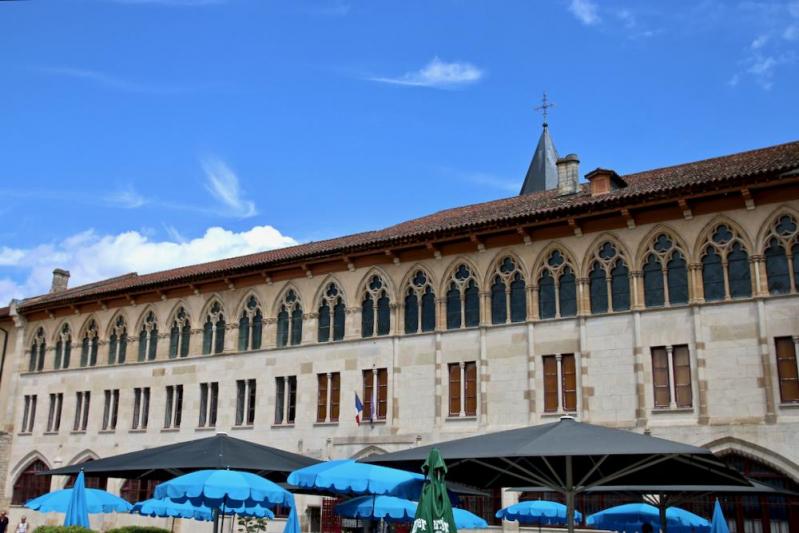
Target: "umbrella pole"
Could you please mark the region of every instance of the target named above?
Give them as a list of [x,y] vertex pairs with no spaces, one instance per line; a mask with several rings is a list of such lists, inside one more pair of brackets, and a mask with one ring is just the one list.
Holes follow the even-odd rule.
[[574,501],[575,495],[573,485],[573,472],[572,457],[568,455],[565,460],[566,462],[566,490],[567,512],[567,529],[569,533],[574,533],[574,528],[575,524],[574,517],[575,516]]
[[661,533],[667,533],[667,513],[666,504],[662,495],[659,501],[659,506],[658,504],[659,509],[660,525]]

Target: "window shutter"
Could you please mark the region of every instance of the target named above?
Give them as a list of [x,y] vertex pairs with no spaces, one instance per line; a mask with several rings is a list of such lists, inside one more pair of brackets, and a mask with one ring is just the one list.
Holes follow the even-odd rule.
[[670,404],[670,392],[668,362],[668,355],[664,346],[651,349],[652,357],[654,400],[656,408],[668,408]]
[[317,378],[318,384],[317,416],[317,422],[325,422],[327,414],[328,379],[327,378],[327,374],[318,374]]
[[575,358],[573,354],[563,354],[561,360],[562,387],[563,391],[563,410],[570,412],[576,411],[576,369]]
[[545,412],[553,412],[557,411],[558,403],[557,361],[555,356],[543,356],[544,384],[544,408]]
[[688,408],[692,407],[692,400],[691,377],[689,350],[687,344],[673,347],[673,361],[675,392],[675,402],[677,407],[682,408]]
[[475,416],[477,412],[477,367],[475,362],[467,362],[465,365],[465,414],[468,416]]
[[449,416],[457,416],[460,414],[461,400],[461,384],[460,386],[461,374],[460,365],[457,363],[451,363],[449,366]]
[[781,401],[785,403],[794,402],[799,402],[799,376],[797,372],[797,360],[794,341],[791,337],[781,337],[775,339],[776,348],[777,364],[780,388]]

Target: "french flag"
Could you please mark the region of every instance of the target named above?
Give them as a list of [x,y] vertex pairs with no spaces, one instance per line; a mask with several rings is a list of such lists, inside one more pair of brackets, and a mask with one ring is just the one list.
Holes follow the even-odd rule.
[[357,425],[360,426],[361,422],[361,416],[364,408],[363,404],[356,391],[355,396],[355,420]]

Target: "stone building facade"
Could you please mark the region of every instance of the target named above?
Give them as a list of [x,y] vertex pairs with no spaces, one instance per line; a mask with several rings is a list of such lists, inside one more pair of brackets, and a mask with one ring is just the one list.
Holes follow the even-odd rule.
[[[62,270],[51,294],[13,303],[0,327],[8,332],[0,411],[10,442],[2,449],[8,466],[2,493],[7,503],[20,500],[31,465],[53,468],[152,446],[193,439],[219,432],[324,459],[353,457],[471,434],[549,422],[567,413],[591,423],[634,430],[756,460],[792,482],[799,482],[799,393],[796,380],[796,356],[799,345],[799,142],[625,177],[601,168],[588,174],[583,185],[572,183],[578,158],[562,158],[558,172],[570,181],[554,189],[447,211],[374,232],[144,276],[130,275],[68,290]],[[355,424],[354,395],[366,402],[366,420],[375,404],[375,420]],[[124,480],[110,480],[109,490],[121,490]],[[66,479],[51,479],[52,488],[61,487]],[[182,405],[177,423],[178,386]]]

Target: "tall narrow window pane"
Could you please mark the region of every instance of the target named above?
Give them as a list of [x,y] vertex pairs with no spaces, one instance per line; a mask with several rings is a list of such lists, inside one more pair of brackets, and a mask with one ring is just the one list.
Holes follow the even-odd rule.
[[784,248],[775,237],[770,242],[764,253],[765,258],[768,288],[770,294],[783,294],[790,292],[790,284],[788,259]]
[[390,330],[390,302],[387,294],[383,292],[377,303],[377,318],[378,322],[377,327],[377,335],[387,335]]
[[251,349],[253,350],[257,350],[261,348],[262,341],[263,325],[263,316],[260,309],[257,309],[252,320]]
[[63,347],[63,342],[60,338],[56,343],[55,350],[54,369],[61,369],[61,363]]
[[436,326],[436,307],[435,296],[430,286],[428,286],[422,296],[422,307],[421,328],[423,332],[434,331]]
[[296,376],[289,376],[287,379],[288,396],[287,400],[288,402],[287,423],[292,424],[295,422],[296,410],[297,384],[297,380]]
[[654,254],[649,254],[643,268],[644,298],[646,307],[658,307],[665,305],[664,283],[661,263]]
[[687,345],[682,345],[673,347],[673,362],[675,393],[675,403],[678,408],[688,408],[692,407],[692,396],[691,381],[690,360],[689,351]]
[[666,348],[662,347],[652,348],[653,387],[654,389],[654,403],[656,408],[668,408],[670,405],[670,381],[668,359],[668,354]]
[[292,312],[291,321],[291,345],[297,345],[301,344],[302,338],[303,312],[301,308],[297,305]]
[[109,338],[109,344],[108,363],[111,365],[116,364],[117,358],[117,346],[118,342],[116,333],[112,333]]
[[139,336],[138,345],[138,356],[137,361],[141,362],[146,360],[147,350],[147,330],[142,329]]
[[176,358],[178,354],[178,350],[180,339],[180,328],[175,323],[170,331],[170,337],[169,358],[172,359]]
[[728,258],[728,263],[730,294],[732,298],[747,297],[751,296],[751,279],[748,255],[740,243],[737,242],[732,245]]
[[516,273],[510,285],[510,302],[511,322],[522,322],[526,320],[526,284],[520,273]]
[[184,357],[188,356],[190,346],[191,326],[187,323],[182,327],[181,336],[180,356]]
[[88,364],[89,358],[90,344],[90,340],[87,335],[83,337],[81,344],[81,351],[80,366],[85,368]]
[[686,262],[683,256],[679,251],[675,251],[667,264],[668,273],[667,277],[668,281],[669,297],[670,304],[684,304],[688,302],[688,284],[687,267]]
[[277,347],[284,347],[288,345],[289,325],[289,316],[284,306],[278,314],[277,319]]
[[340,414],[340,373],[336,372],[331,375],[331,389],[330,422],[338,422]]
[[207,422],[208,404],[208,397],[209,389],[207,383],[200,383],[200,405],[198,423],[198,427],[205,427]]
[[245,312],[239,321],[238,344],[238,351],[247,351],[249,346],[250,328],[250,322],[249,317]]
[[461,327],[461,303],[460,292],[455,283],[452,283],[447,295],[446,303],[447,321],[447,329],[456,329]]
[[248,395],[247,410],[246,423],[249,425],[253,425],[255,416],[256,396],[256,379],[250,379],[247,381],[248,385]]
[[558,379],[557,360],[555,356],[543,356],[543,363],[544,389],[544,412],[556,412],[558,409],[558,400],[559,388]]
[[318,342],[328,342],[330,339],[330,308],[326,300],[324,300],[319,308],[318,313]]
[[240,426],[244,424],[246,397],[246,382],[243,380],[236,380],[236,392],[237,390],[236,399],[235,425]]
[[549,270],[544,270],[539,279],[539,317],[542,319],[554,318],[556,314],[555,295],[555,286],[553,277]]
[[464,292],[464,303],[465,325],[467,327],[471,327],[478,326],[480,322],[480,313],[479,290],[474,280],[470,280]]
[[619,311],[628,310],[630,306],[629,279],[628,276],[629,272],[627,266],[623,261],[619,260],[611,272],[612,307],[614,311]]
[[404,329],[406,334],[411,334],[419,332],[419,311],[418,298],[413,288],[409,288],[404,303]]
[[466,416],[476,416],[477,412],[477,367],[475,362],[466,362],[464,369],[464,374],[465,384],[464,388],[465,404],[464,410]]
[[491,312],[492,324],[503,324],[507,322],[507,314],[506,289],[505,284],[499,276],[496,276],[491,287]]
[[608,295],[605,271],[600,264],[595,262],[589,276],[591,308],[593,314],[608,312]]
[[150,332],[150,336],[147,355],[148,360],[155,360],[157,354],[157,350],[158,332],[157,328],[153,327]]
[[705,255],[702,260],[702,275],[704,291],[704,299],[707,301],[714,301],[723,300],[725,296],[723,266],[722,268],[721,258],[713,247],[708,247]]
[[203,330],[203,355],[209,355],[212,349],[213,333],[213,325],[209,317],[204,325]]
[[576,364],[574,354],[563,354],[561,361],[563,410],[569,412],[576,411]]
[[795,403],[799,402],[799,373],[797,370],[797,357],[795,344],[791,337],[780,337],[775,339],[775,344],[781,403]]
[[793,267],[794,285],[799,291],[799,237],[792,245],[792,257]]
[[333,309],[333,341],[339,341],[344,338],[345,326],[345,313],[346,307],[343,301],[340,298]]
[[214,353],[218,354],[224,352],[225,330],[225,322],[224,318],[220,315],[217,321],[216,326]]
[[328,403],[327,404],[328,394],[328,374],[317,374],[317,415],[316,419],[318,423],[325,422],[327,417]]
[[362,303],[362,337],[370,337],[374,335],[374,304],[370,294],[366,294]]
[[211,383],[210,392],[209,421],[209,426],[215,426],[217,421],[218,403],[218,382]]
[[559,280],[559,297],[560,317],[566,317],[576,316],[577,312],[576,285],[576,279],[572,269],[567,266],[565,266]]
[[461,409],[461,368],[459,363],[452,363],[448,365],[449,373],[449,416],[459,416]]
[[285,410],[285,377],[277,377],[276,380],[275,413],[275,424],[282,424],[284,420]]

